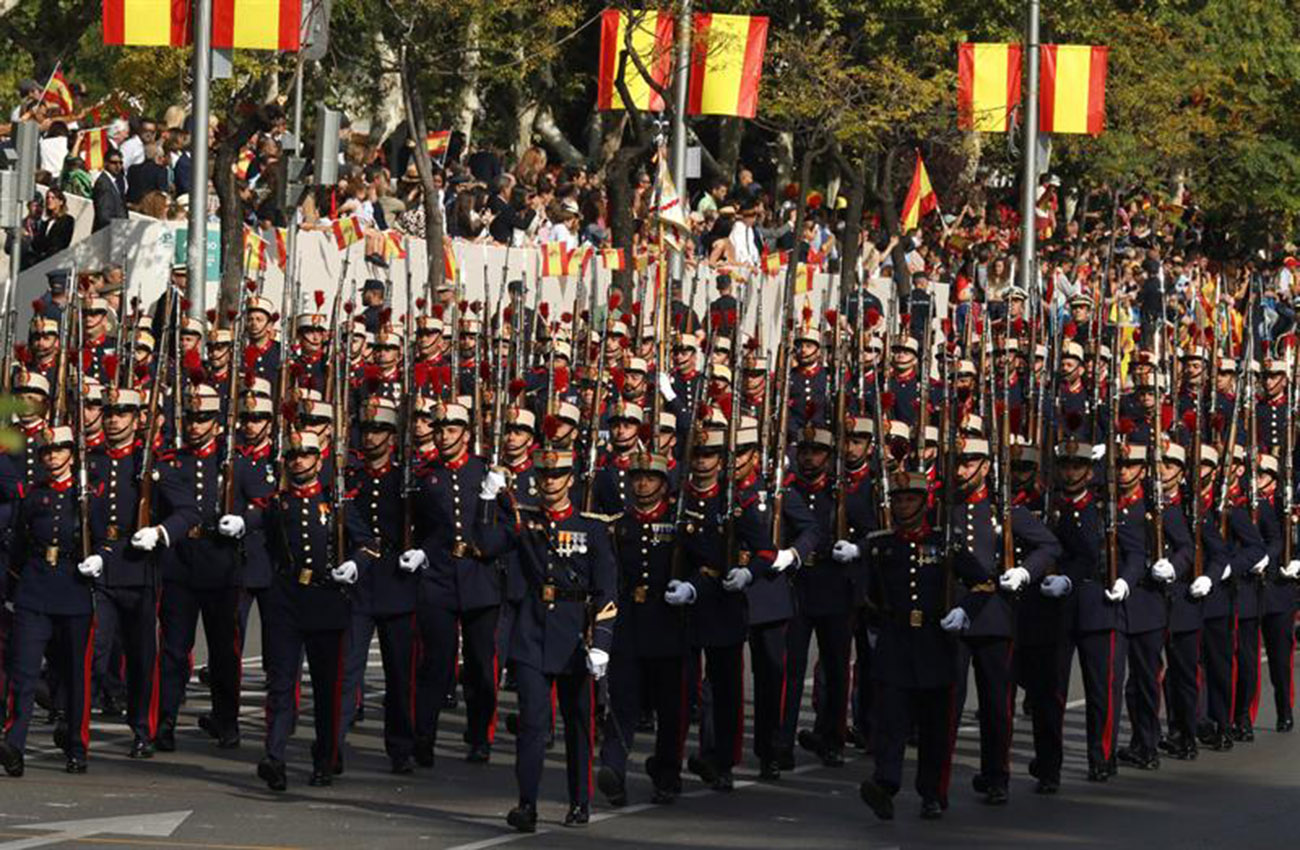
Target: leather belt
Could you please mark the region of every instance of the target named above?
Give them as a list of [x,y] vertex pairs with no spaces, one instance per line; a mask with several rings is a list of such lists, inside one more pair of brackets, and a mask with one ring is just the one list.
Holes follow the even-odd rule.
[[587,591],[574,588],[564,588],[548,583],[541,586],[541,598],[544,603],[565,602],[587,602],[590,596]]
[[451,553],[453,557],[463,559],[478,558],[480,555],[479,549],[472,543],[465,541],[455,541],[451,547]]
[[975,593],[995,593],[997,589],[997,583],[991,580],[974,585],[969,588],[970,592]]
[[933,615],[927,616],[925,611],[921,609],[913,609],[906,611],[890,611],[886,618],[892,623],[896,625],[913,628],[922,628],[932,619]]

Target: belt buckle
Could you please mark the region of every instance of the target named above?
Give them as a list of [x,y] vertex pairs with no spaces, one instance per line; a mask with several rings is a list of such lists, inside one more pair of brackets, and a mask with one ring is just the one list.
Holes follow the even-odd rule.
[[106,539],[110,541],[115,541],[119,539],[119,527],[115,524],[111,524],[107,526],[106,533]]
[[45,560],[48,566],[53,567],[57,565],[59,557],[59,547],[56,545],[48,545],[45,549]]
[[701,574],[708,578],[715,579],[719,578],[721,574],[719,570],[707,567],[701,567],[700,570]]
[[310,585],[312,578],[312,570],[305,568],[299,571],[297,579],[299,585],[306,586]]
[[909,625],[913,628],[922,628],[924,621],[924,615],[922,610],[914,609],[909,612]]
[[187,537],[191,539],[200,539],[202,536],[202,528],[198,526],[190,528],[187,532]]
[[747,550],[741,550],[738,554],[738,566],[745,567],[750,563],[753,554]]
[[647,601],[648,591],[648,587],[645,585],[637,585],[633,591],[633,598],[635,603],[644,603]]
[[463,558],[467,557],[468,551],[468,544],[463,541],[456,541],[452,547],[452,556],[458,558]]
[[546,584],[542,586],[542,601],[548,603],[553,603],[556,599],[556,587],[551,584]]

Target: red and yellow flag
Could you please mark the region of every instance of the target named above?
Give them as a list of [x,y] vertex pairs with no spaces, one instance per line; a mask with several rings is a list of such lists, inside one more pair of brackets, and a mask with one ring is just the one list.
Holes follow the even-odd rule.
[[623,248],[602,248],[600,254],[602,265],[607,271],[622,271],[626,266],[625,254]]
[[900,230],[905,233],[917,227],[922,217],[938,207],[938,199],[918,150],[912,181],[900,217]]
[[244,276],[255,276],[265,271],[268,265],[266,241],[250,227],[246,225],[244,229]]
[[1105,94],[1108,48],[1104,46],[1070,45],[1044,45],[1041,49],[1041,66],[1039,103],[1040,131],[1050,133],[1098,135],[1103,131],[1105,120]]
[[187,45],[190,40],[190,3],[186,0],[103,0],[103,40],[106,45],[165,46],[179,47]]
[[1018,44],[964,43],[959,46],[958,67],[958,125],[960,129],[988,132],[1004,132],[1010,130],[1012,112],[1019,105],[1021,97],[1021,71],[1022,49]]
[[428,153],[431,157],[440,157],[445,155],[448,150],[451,130],[443,130],[441,131],[432,131],[427,134],[425,146]]
[[[631,51],[649,71],[656,84],[662,87],[668,86],[672,72],[675,21],[672,14],[650,11],[633,13],[636,19],[631,37]],[[619,110],[627,108],[615,84],[618,73],[619,58],[630,22],[629,15],[614,9],[607,9],[602,14],[597,100],[597,108],[601,110]],[[663,111],[664,103],[660,94],[646,82],[629,56],[623,77],[634,106],[644,111]]]
[[818,267],[809,263],[799,263],[796,268],[795,285],[795,294],[805,294],[812,291],[814,282],[814,277]]
[[250,169],[255,158],[254,152],[249,148],[243,148],[239,153],[236,161],[232,166],[232,170],[238,180],[247,180]]
[[301,19],[301,0],[213,0],[213,48],[232,48],[265,50],[296,51],[300,49]]
[[450,245],[444,245],[444,279],[448,281],[455,281],[458,276],[458,268],[456,255]]
[[364,231],[360,219],[355,216],[348,216],[333,222],[332,229],[339,250],[345,250],[351,245],[364,238]]
[[70,115],[74,108],[74,101],[71,89],[60,68],[56,68],[46,86],[42,96],[43,102],[50,104],[57,110],[57,115]]
[[407,255],[403,234],[395,230],[384,231],[383,256],[386,261],[391,261],[395,259],[405,259]]
[[765,252],[762,257],[762,271],[768,275],[777,275],[787,259],[786,252]]
[[585,271],[587,265],[593,255],[593,248],[589,245],[584,245],[568,251],[563,263],[564,272],[565,276],[581,276]]
[[77,146],[77,155],[82,158],[88,171],[95,171],[102,170],[107,153],[111,150],[107,127],[99,127],[82,131]]
[[277,264],[282,269],[286,269],[288,252],[287,247],[287,237],[288,233],[287,228],[275,228],[275,238],[276,260]]
[[541,273],[542,277],[558,277],[567,276],[567,259],[569,252],[564,242],[550,242],[540,245],[542,266]]
[[688,107],[689,115],[724,115],[752,118],[756,115],[759,88],[768,30],[768,18],[757,16],[714,14],[695,14]]

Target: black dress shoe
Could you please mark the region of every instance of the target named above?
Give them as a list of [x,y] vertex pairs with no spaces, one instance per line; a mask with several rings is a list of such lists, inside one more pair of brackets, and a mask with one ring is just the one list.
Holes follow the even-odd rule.
[[417,739],[415,744],[413,756],[415,761],[420,767],[429,768],[434,767],[435,759],[434,750],[432,741],[425,739]]
[[151,759],[154,754],[154,747],[149,741],[142,739],[136,738],[128,754],[129,758],[136,759]]
[[816,733],[811,730],[799,730],[797,737],[797,742],[801,748],[820,757],[825,748],[825,743]]
[[197,718],[197,726],[210,737],[215,739],[220,737],[220,732],[215,721],[210,713],[202,713]]
[[1292,716],[1286,715],[1287,716],[1282,716],[1278,719],[1276,728],[1279,733],[1290,733],[1294,728],[1294,721]]
[[942,818],[943,810],[941,804],[936,800],[928,799],[922,801],[920,812],[921,819],[928,820],[937,820]]
[[65,773],[76,775],[85,774],[88,768],[86,758],[78,756],[71,756],[66,759]]
[[676,793],[670,789],[665,788],[655,787],[651,797],[651,803],[655,805],[669,805],[675,802],[676,797]]
[[781,770],[786,771],[795,769],[796,765],[794,754],[792,749],[781,748],[776,751],[776,759],[777,767]]
[[990,789],[990,785],[986,777],[981,774],[975,774],[972,778],[972,789],[978,794],[984,795],[988,793]]
[[447,710],[455,710],[458,706],[458,698],[454,690],[444,696],[443,708]]
[[578,827],[588,825],[590,818],[587,804],[579,804],[575,803],[571,804],[564,818],[563,825],[567,827]]
[[332,785],[333,779],[333,771],[320,767],[314,767],[307,784],[313,787],[328,787]]
[[1118,762],[1144,770],[1154,770],[1159,768],[1159,754],[1130,746],[1122,748],[1116,755]]
[[390,763],[390,773],[397,775],[408,775],[414,773],[414,764],[413,759],[409,756],[403,756],[393,759]]
[[869,738],[865,731],[855,726],[850,726],[847,733],[847,740],[851,742],[856,749],[864,751],[868,749],[869,743]]
[[718,771],[717,777],[711,785],[713,790],[721,792],[730,792],[734,790],[734,779],[730,769]]
[[597,786],[612,807],[620,808],[626,805],[628,800],[624,778],[617,773],[614,769],[606,765],[602,765],[596,775]]
[[1110,773],[1104,765],[1089,765],[1087,776],[1088,781],[1095,782],[1106,782],[1110,777]]
[[177,750],[174,725],[169,723],[160,724],[155,741],[156,749],[161,752],[173,752]]
[[355,726],[365,721],[366,711],[364,703],[358,705],[352,717],[351,726]]
[[828,749],[822,750],[821,759],[823,766],[833,768],[843,767],[846,763],[842,749]]
[[284,763],[266,756],[258,763],[257,774],[267,785],[270,790],[280,792],[285,791],[287,787],[287,771]]
[[988,805],[1004,805],[1008,803],[1009,799],[1008,789],[1000,786],[990,786],[984,797],[983,802]]
[[653,711],[648,710],[641,712],[636,725],[636,731],[642,733],[653,733],[655,729],[655,716]]
[[708,785],[712,785],[717,781],[718,775],[717,769],[705,758],[701,756],[693,755],[688,757],[688,761],[687,766],[690,771],[698,776],[702,782]]
[[100,710],[101,717],[107,720],[120,720],[124,718],[125,714],[125,710],[114,697],[106,695],[101,699]]
[[8,776],[16,778],[23,776],[25,771],[24,756],[21,750],[11,745],[6,741],[0,740],[0,765]]
[[56,748],[63,750],[68,749],[68,728],[65,722],[60,722],[55,727],[53,731],[53,741]]
[[1041,795],[1054,795],[1059,791],[1060,785],[1058,780],[1047,778],[1039,779],[1035,787],[1035,793]]
[[760,765],[759,779],[765,781],[778,781],[781,777],[781,771],[779,766],[775,760],[763,760]]
[[534,803],[522,802],[507,814],[507,823],[519,832],[532,833],[536,831],[537,813]]
[[894,816],[894,810],[893,795],[886,789],[870,779],[865,779],[860,785],[860,797],[880,820],[892,820]]
[[1245,722],[1234,724],[1231,728],[1230,733],[1233,741],[1246,743],[1254,741],[1253,726],[1247,719]]
[[470,750],[466,754],[465,761],[474,764],[485,764],[489,762],[491,757],[491,746],[485,743],[471,746]]

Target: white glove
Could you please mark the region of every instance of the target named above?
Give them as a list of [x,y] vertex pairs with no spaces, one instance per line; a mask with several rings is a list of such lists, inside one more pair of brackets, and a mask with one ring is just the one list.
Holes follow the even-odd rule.
[[838,563],[848,563],[858,559],[861,556],[860,547],[846,540],[840,540],[835,543],[832,549],[832,559]]
[[480,490],[480,499],[490,501],[495,499],[500,491],[504,489],[506,485],[506,480],[504,475],[500,472],[494,469],[488,471],[482,483]]
[[332,570],[330,574],[333,580],[339,583],[350,585],[356,583],[358,576],[358,566],[354,561],[350,560],[344,562]]
[[1120,602],[1125,600],[1129,595],[1130,590],[1128,584],[1124,578],[1117,578],[1111,589],[1104,591],[1105,598],[1112,602]]
[[1282,568],[1281,572],[1282,576],[1288,579],[1294,579],[1300,576],[1300,560],[1291,560],[1286,566]]
[[954,607],[940,622],[940,627],[945,631],[951,633],[964,631],[970,627],[970,619],[967,613],[961,607]]
[[1105,457],[1106,451],[1106,445],[1103,443],[1092,446],[1091,457],[1093,461],[1099,461]]
[[156,527],[146,527],[136,532],[131,539],[131,544],[134,548],[146,551],[152,551],[157,547],[161,537],[160,529]]
[[722,584],[723,589],[731,592],[741,591],[751,583],[753,579],[752,573],[748,568],[742,567],[732,568],[723,579]]
[[673,387],[673,382],[671,376],[665,371],[658,372],[658,386],[660,393],[666,402],[672,403],[676,400],[677,395]]
[[587,653],[586,664],[588,670],[594,679],[598,680],[604,677],[607,671],[610,657],[607,651],[594,647],[589,649]]
[[1152,577],[1159,581],[1166,582],[1172,582],[1175,578],[1175,569],[1172,563],[1165,558],[1161,558],[1151,565],[1150,570]]
[[1016,566],[1003,573],[999,578],[999,584],[1002,589],[1011,592],[1018,592],[1030,579],[1030,574],[1024,567]]
[[1263,558],[1253,565],[1251,569],[1252,574],[1259,575],[1263,573],[1268,567],[1270,560],[1269,556],[1266,554]]
[[771,567],[778,573],[783,572],[792,565],[796,565],[798,561],[798,555],[793,548],[783,549],[778,551]]
[[1232,569],[1231,564],[1226,564],[1221,575],[1221,581],[1227,581],[1232,575]]
[[669,605],[676,606],[691,604],[695,601],[696,594],[695,589],[691,584],[678,580],[671,580],[664,595],[665,600]]
[[218,532],[223,536],[236,539],[242,538],[245,533],[246,527],[243,517],[229,514],[221,517],[218,522]]
[[1072,589],[1072,583],[1068,576],[1060,575],[1050,575],[1044,577],[1040,585],[1040,593],[1044,596],[1050,598],[1060,598],[1069,594]]
[[100,577],[103,572],[103,557],[97,554],[92,554],[78,564],[77,568],[79,573],[83,576],[94,579]]
[[1190,586],[1190,593],[1193,598],[1202,598],[1208,595],[1212,588],[1212,584],[1211,579],[1207,576],[1202,575],[1193,580]]
[[414,573],[423,567],[427,562],[427,557],[425,553],[422,549],[412,549],[403,552],[399,558],[398,566],[402,570],[409,573]]

